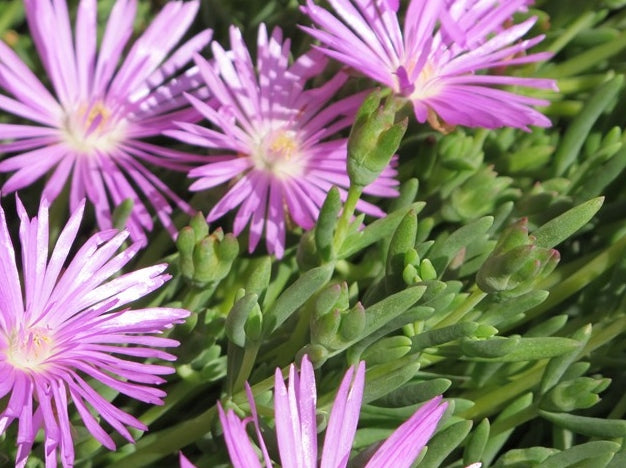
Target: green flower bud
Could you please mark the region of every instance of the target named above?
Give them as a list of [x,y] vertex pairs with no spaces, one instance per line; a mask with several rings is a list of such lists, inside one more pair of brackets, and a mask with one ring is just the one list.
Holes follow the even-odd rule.
[[477,274],[476,281],[478,285],[483,291],[509,297],[517,297],[531,290],[534,284],[549,275],[557,265],[560,258],[559,253],[554,249],[538,247],[534,237],[528,235],[527,220],[523,218],[503,231],[493,251],[483,264]]
[[386,167],[397,150],[408,124],[408,118],[398,123],[394,123],[399,104],[394,96],[388,95],[384,104],[380,105],[382,94],[380,90],[376,90],[368,96],[360,107],[352,127],[348,143],[348,163],[347,168],[351,183],[355,186],[364,187],[373,182]]

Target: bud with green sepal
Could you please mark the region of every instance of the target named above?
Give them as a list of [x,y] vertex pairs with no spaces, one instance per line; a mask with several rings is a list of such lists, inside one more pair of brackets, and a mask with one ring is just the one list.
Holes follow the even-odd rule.
[[404,104],[391,94],[387,94],[385,101],[381,106],[381,102],[384,92],[377,90],[369,95],[358,110],[348,141],[348,163],[347,168],[351,183],[354,186],[363,188],[377,179],[381,172],[385,169],[396,152],[407,128],[408,119],[403,119],[400,123],[395,123],[396,113]]
[[499,295],[503,297],[517,297],[531,290],[534,285],[553,271],[560,258],[559,254],[555,249],[538,247],[535,238],[528,235],[527,219],[523,218],[503,231],[493,251],[483,264],[477,274],[476,280],[479,287],[485,292]]

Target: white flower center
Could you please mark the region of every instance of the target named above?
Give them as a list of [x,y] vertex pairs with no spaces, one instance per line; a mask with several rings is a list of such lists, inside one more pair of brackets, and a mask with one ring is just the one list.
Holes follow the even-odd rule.
[[39,371],[45,368],[46,360],[53,354],[54,346],[54,341],[50,334],[50,330],[39,327],[18,331],[9,337],[9,344],[7,357],[7,361],[17,369]]
[[114,148],[124,137],[126,125],[125,121],[115,116],[113,111],[103,102],[98,100],[87,105],[83,104],[75,108],[73,112],[66,114],[62,127],[62,132],[66,143],[79,152],[87,154],[91,154],[97,151],[107,152]]
[[274,175],[283,178],[295,177],[301,175],[303,169],[301,148],[296,136],[296,132],[291,130],[275,130],[262,137],[260,142],[257,146],[257,150],[251,156],[256,168],[270,172]]

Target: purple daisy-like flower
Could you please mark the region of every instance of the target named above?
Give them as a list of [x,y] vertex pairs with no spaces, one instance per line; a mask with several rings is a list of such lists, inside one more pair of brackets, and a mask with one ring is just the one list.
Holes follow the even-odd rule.
[[153,387],[165,381],[160,375],[174,373],[172,367],[141,362],[148,357],[173,361],[175,356],[154,348],[178,346],[178,341],[157,336],[190,314],[186,310],[170,308],[119,309],[160,287],[170,276],[163,273],[167,265],[158,265],[114,277],[140,249],[139,241],[117,254],[128,235],[127,231],[108,230],[97,233],[87,240],[72,258],[68,259],[82,219],[84,203],[74,212],[60,234],[50,256],[48,250],[48,202],[42,202],[37,217],[30,219],[19,201],[22,280],[19,273],[4,211],[0,208],[0,277],[3,285],[0,291],[0,401],[4,401],[0,414],[0,436],[17,419],[17,467],[24,467],[37,434],[43,428],[46,467],[56,467],[58,453],[63,466],[73,466],[74,454],[68,405],[72,401],[87,430],[103,445],[113,451],[115,444],[94,416],[93,411],[130,442],[134,441],[127,427],[147,430],[143,423],[115,406],[97,392],[88,381],[93,380],[129,397],[151,404],[163,404],[164,391]]
[[211,41],[211,31],[203,31],[178,48],[170,55],[194,19],[199,5],[199,1],[167,3],[123,58],[124,50],[132,34],[137,5],[137,0],[117,0],[113,6],[98,51],[97,42],[97,0],[80,0],[73,35],[66,0],[25,0],[25,11],[32,37],[52,89],[52,94],[15,53],[0,40],[0,92],[0,109],[32,123],[28,124],[0,124],[0,136],[11,141],[0,144],[0,153],[14,153],[0,163],[0,172],[14,172],[3,186],[3,194],[24,188],[51,171],[42,195],[50,201],[54,200],[70,178],[70,207],[73,212],[85,196],[94,206],[99,228],[112,228],[111,207],[129,198],[135,203],[127,225],[133,240],[145,239],[145,232],[153,228],[153,218],[142,200],[148,199],[161,221],[174,237],[177,232],[170,219],[172,201],[184,210],[191,212],[191,208],[146,167],[145,163],[186,172],[193,157],[143,141],[173,127],[172,120],[197,120],[198,114],[188,103],[182,92],[191,91],[207,95],[195,68],[185,70],[193,55]]
[[399,2],[386,0],[328,0],[336,15],[314,4],[313,0],[308,0],[303,10],[318,28],[301,27],[320,42],[319,50],[387,86],[412,103],[417,121],[426,122],[441,130],[454,125],[491,128],[508,126],[528,130],[529,125],[546,127],[552,123],[532,106],[547,106],[548,101],[521,95],[497,86],[513,86],[556,90],[555,80],[500,75],[492,73],[493,69],[544,60],[552,56],[548,52],[523,54],[543,39],[543,35],[526,40],[520,40],[536,22],[535,16],[515,25],[509,24],[514,13],[527,9],[528,0],[411,0],[407,9],[403,29],[399,25],[397,13]]
[[[281,29],[275,27],[269,39],[265,26],[261,24],[258,35],[256,67],[238,29],[231,26],[230,37],[232,50],[226,52],[217,42],[212,44],[215,61],[214,65],[199,57],[195,59],[215,103],[215,108],[189,95],[190,102],[214,127],[210,129],[195,124],[179,123],[181,130],[167,133],[187,143],[224,151],[220,155],[207,156],[207,163],[190,171],[189,176],[197,179],[189,189],[196,191],[204,190],[232,180],[237,181],[207,215],[210,223],[239,206],[234,222],[234,234],[238,234],[250,224],[249,249],[254,251],[264,231],[268,251],[280,258],[284,252],[287,217],[306,230],[312,228],[328,191],[333,185],[344,188],[350,185],[346,169],[347,153],[347,138],[331,138],[338,131],[350,125],[364,94],[354,95],[328,104],[348,77],[340,72],[320,87],[304,89],[308,80],[319,75],[325,68],[327,61],[322,53],[312,50],[299,57],[293,64],[289,64],[290,40],[283,41]],[[366,188],[365,192],[378,196],[396,196],[394,170],[387,168],[378,180]],[[362,201],[356,207],[364,212],[376,216],[384,215],[378,207]],[[340,189],[343,197],[346,190]]]
[[[325,468],[342,468],[347,466],[358,422],[365,380],[365,363],[361,362],[347,371],[340,385],[331,410],[324,440],[321,458],[318,465],[316,410],[316,388],[314,372],[308,357],[304,355],[299,375],[294,365],[290,366],[288,387],[284,382],[280,368],[275,372],[275,413],[276,435],[281,463],[284,468],[312,468],[318,466]],[[447,407],[439,395],[423,405],[384,442],[379,446],[366,465],[370,468],[397,467],[410,467],[435,431],[438,423]],[[248,385],[247,390],[252,413],[251,417],[241,420],[232,409],[225,411],[218,403],[218,410],[229,455],[235,468],[272,467],[270,456],[262,437],[252,393]],[[263,459],[263,466],[244,427],[251,420],[254,424]]]

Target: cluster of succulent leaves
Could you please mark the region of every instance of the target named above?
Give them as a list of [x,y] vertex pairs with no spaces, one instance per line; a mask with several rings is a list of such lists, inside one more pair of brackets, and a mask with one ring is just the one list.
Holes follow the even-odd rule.
[[[544,92],[552,103],[545,111],[555,126],[526,133],[509,129],[495,131],[456,129],[445,136],[411,120],[402,139],[405,122],[400,116],[380,120],[385,128],[357,119],[367,132],[355,127],[350,141],[353,189],[377,169],[376,154],[366,154],[368,142],[390,148],[398,143],[400,196],[391,201],[377,201],[390,214],[379,220],[348,217],[337,191],[331,190],[313,231],[291,233],[283,260],[245,252],[246,241],[228,233],[229,221],[209,227],[201,214],[183,223],[175,248],[164,233],[156,235],[134,267],[155,263],[162,255],[171,265],[172,281],[148,300],[152,304],[184,306],[193,312],[187,323],[171,332],[180,342],[175,374],[165,387],[169,396],[164,407],[146,408],[103,389],[106,394],[150,426],[150,433],[136,435],[138,442],[111,453],[101,448],[85,431],[77,427],[77,458],[86,466],[133,467],[175,463],[175,454],[182,449],[202,467],[228,464],[215,404],[219,400],[245,414],[249,410],[243,383],[249,381],[263,420],[271,422],[273,373],[307,353],[318,370],[321,426],[346,367],[362,359],[368,362],[364,403],[354,448],[358,451],[385,437],[413,413],[417,405],[442,392],[450,402],[448,410],[419,465],[460,467],[480,460],[484,466],[509,467],[626,466],[626,406],[624,361],[626,357],[626,191],[626,153],[623,109],[626,104],[623,77],[626,48],[626,2],[618,0],[544,0],[530,10],[541,18],[536,28],[548,36],[539,47],[555,52],[554,60],[510,72],[558,79],[560,93]],[[294,0],[224,2],[204,1],[198,28],[211,26],[225,44],[228,22],[240,25],[248,37],[255,38],[257,23],[279,24],[293,35],[295,50],[309,46],[294,25],[301,20]],[[25,57],[33,51],[27,37],[7,28],[21,28],[20,1],[7,2],[0,24],[5,39],[10,37]],[[205,210],[212,202],[211,194],[193,198]],[[146,16],[158,2],[143,2]],[[124,205],[116,213],[123,220]]]

